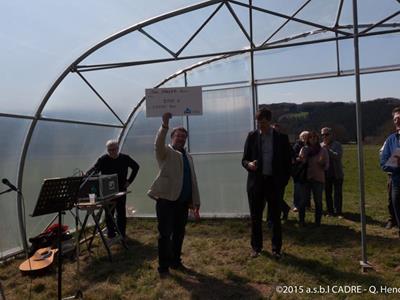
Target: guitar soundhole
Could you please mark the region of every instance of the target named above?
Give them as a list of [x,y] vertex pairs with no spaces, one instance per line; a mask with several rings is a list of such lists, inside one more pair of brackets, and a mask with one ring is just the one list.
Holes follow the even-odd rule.
[[41,253],[40,252],[40,257],[33,259],[36,261],[44,260],[45,259],[51,256],[52,252],[50,251],[45,251]]

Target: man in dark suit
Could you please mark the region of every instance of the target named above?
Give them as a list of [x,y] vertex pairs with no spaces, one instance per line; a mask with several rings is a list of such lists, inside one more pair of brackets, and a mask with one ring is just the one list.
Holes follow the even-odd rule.
[[269,126],[272,116],[271,111],[266,108],[262,108],[256,114],[258,129],[249,133],[245,143],[242,164],[244,168],[248,171],[247,190],[251,219],[251,237],[252,257],[258,257],[263,248],[262,225],[262,216],[267,200],[269,206],[272,225],[272,253],[275,258],[279,259],[281,255],[282,237],[280,216],[281,212],[281,199],[283,196],[284,189],[287,184],[290,177],[291,159],[291,152],[288,136],[278,132]]

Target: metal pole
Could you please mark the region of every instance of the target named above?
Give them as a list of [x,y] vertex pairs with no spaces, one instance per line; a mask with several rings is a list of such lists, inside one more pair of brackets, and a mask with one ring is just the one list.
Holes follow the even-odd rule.
[[251,75],[250,73],[251,79],[251,93],[253,109],[253,129],[256,129],[256,125],[255,114],[258,108],[258,100],[256,97],[256,88],[255,84],[254,67],[254,53],[253,48],[254,50],[253,44],[254,46],[253,39],[253,31],[252,4],[252,0],[249,0],[249,13],[250,41],[250,59]]
[[366,245],[366,228],[365,205],[365,195],[364,172],[363,144],[362,131],[361,99],[360,82],[359,50],[358,35],[358,23],[357,4],[357,0],[353,0],[353,17],[354,41],[355,77],[356,99],[356,109],[357,131],[358,162],[359,178],[360,204],[361,232],[362,260],[360,263],[363,272],[367,268],[371,268],[367,260]]
[[[337,68],[337,76],[340,76],[340,56],[339,41],[337,38],[335,42],[336,44],[336,50]],[[341,0],[339,3],[338,11],[337,12],[335,24],[335,28],[338,28],[339,26],[339,22],[343,6],[344,0]],[[335,37],[338,38],[338,34],[339,33],[335,32]]]
[[[186,128],[188,132],[187,143],[187,151],[190,153],[191,152],[190,137],[189,120],[189,117],[190,116],[186,115]],[[186,88],[188,85],[187,78],[187,74],[188,73],[184,72],[184,83]]]

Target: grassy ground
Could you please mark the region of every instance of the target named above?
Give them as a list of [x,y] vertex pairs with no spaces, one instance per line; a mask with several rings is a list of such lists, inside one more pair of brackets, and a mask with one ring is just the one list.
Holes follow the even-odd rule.
[[[160,280],[156,271],[157,263],[157,234],[155,221],[146,219],[130,219],[128,227],[128,252],[118,245],[113,246],[113,264],[108,261],[103,246],[97,244],[91,257],[85,250],[81,259],[81,275],[79,280],[85,299],[258,299],[262,298],[283,299],[313,298],[336,299],[380,299],[384,294],[373,294],[367,291],[375,287],[379,293],[381,286],[400,288],[399,267],[400,263],[399,240],[396,229],[388,230],[383,228],[387,217],[386,177],[378,168],[378,147],[365,146],[366,181],[367,249],[368,259],[375,269],[361,274],[359,263],[361,259],[357,164],[355,146],[345,147],[344,219],[323,217],[321,228],[310,227],[298,228],[295,213],[289,214],[289,219],[283,226],[283,257],[279,262],[271,258],[270,251],[270,233],[265,225],[265,242],[263,255],[255,259],[249,258],[249,220],[244,219],[226,220],[203,220],[199,223],[188,223],[183,252],[184,263],[192,270],[186,274],[173,270],[171,278]],[[22,276],[17,269],[22,260],[14,260],[1,266],[0,277],[7,299],[28,299],[31,292],[31,299],[55,299],[57,290],[56,271],[51,271],[40,277]],[[64,267],[63,295],[74,295],[76,288],[75,263],[67,260]],[[310,294],[308,288],[337,290],[339,286],[360,286],[364,293],[342,293]],[[291,186],[287,187],[287,201],[291,204]],[[387,294],[388,298],[398,299],[399,293]],[[308,211],[307,216],[309,223],[313,218],[313,213]],[[279,285],[288,293],[278,293]]]

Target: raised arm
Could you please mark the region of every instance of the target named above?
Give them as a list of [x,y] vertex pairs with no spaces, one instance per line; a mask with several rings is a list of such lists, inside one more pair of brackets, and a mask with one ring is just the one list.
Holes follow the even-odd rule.
[[162,124],[158,132],[157,133],[155,143],[155,151],[157,160],[160,161],[164,160],[167,154],[166,143],[165,145],[166,140],[166,136],[169,128],[169,120],[171,119],[172,115],[172,114],[168,112],[163,114],[162,119]]

